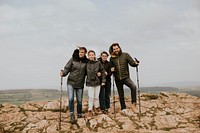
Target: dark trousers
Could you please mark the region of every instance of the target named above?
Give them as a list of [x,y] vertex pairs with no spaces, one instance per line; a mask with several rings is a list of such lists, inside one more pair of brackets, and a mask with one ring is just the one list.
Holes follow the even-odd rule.
[[109,81],[107,81],[105,85],[106,86],[101,86],[99,97],[100,103],[100,109],[103,110],[111,108],[110,107],[110,102],[111,88],[111,82]]
[[132,103],[136,102],[137,100],[136,94],[137,96],[136,89],[137,89],[136,86],[133,81],[129,78],[126,78],[122,80],[115,80],[117,88],[120,101],[121,109],[122,111],[122,109],[126,109],[126,105],[124,99],[124,90],[123,85],[125,85],[129,87],[131,91],[131,95]]

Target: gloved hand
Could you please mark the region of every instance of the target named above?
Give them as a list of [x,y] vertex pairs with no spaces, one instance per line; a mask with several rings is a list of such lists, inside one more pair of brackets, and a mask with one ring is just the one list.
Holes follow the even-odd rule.
[[60,72],[60,76],[63,77],[64,73],[64,71],[62,69]]
[[101,83],[101,86],[105,86],[105,83]]
[[139,64],[141,62],[136,58],[134,58],[137,63]]

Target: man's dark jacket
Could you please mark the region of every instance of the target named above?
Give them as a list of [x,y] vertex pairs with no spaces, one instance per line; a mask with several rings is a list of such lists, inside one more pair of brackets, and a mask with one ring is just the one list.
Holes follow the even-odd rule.
[[110,61],[111,65],[111,67],[115,67],[115,73],[114,71],[115,79],[116,80],[122,80],[126,78],[129,78],[130,76],[129,68],[128,64],[129,65],[133,67],[135,67],[139,64],[135,64],[138,63],[134,60],[133,59],[128,53],[120,51],[120,53],[118,55],[112,54],[111,55]]

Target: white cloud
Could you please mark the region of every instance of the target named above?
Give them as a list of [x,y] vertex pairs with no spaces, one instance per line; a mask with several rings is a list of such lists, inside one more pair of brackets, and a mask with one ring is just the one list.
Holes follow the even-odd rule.
[[[199,57],[200,44],[199,40],[200,30],[199,24],[200,20],[199,0],[183,0],[180,5],[180,1],[162,1],[158,0],[150,1],[146,0],[140,1],[126,1],[119,0],[107,1],[103,3],[99,3],[99,1],[85,0],[43,0],[45,1],[36,0],[23,1],[14,0],[0,2],[0,57],[2,69],[0,71],[3,76],[0,79],[2,81],[0,88],[27,87],[51,86],[56,86],[54,81],[60,80],[57,76],[58,72],[65,64],[70,57],[77,44],[85,46],[89,49],[94,49],[98,56],[102,50],[107,50],[112,42],[118,42],[122,45],[122,49],[141,60],[141,80],[144,84],[149,83],[163,82],[169,79],[173,81],[178,80],[187,80],[188,78],[182,74],[190,75],[193,80],[198,79],[200,74],[196,71],[200,64],[193,59]],[[16,85],[7,85],[9,80],[15,81]],[[187,71],[190,67],[194,71]],[[169,73],[173,71],[173,75]]]

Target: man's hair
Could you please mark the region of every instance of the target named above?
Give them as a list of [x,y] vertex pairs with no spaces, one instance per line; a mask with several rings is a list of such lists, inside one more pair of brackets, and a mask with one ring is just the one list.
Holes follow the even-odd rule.
[[87,49],[84,47],[79,47],[79,50],[84,50],[85,52],[86,53],[87,53]]
[[119,44],[120,43],[113,43],[110,47],[109,52],[112,56],[113,51],[113,47],[116,46],[118,46],[120,49],[121,51],[121,48]]

